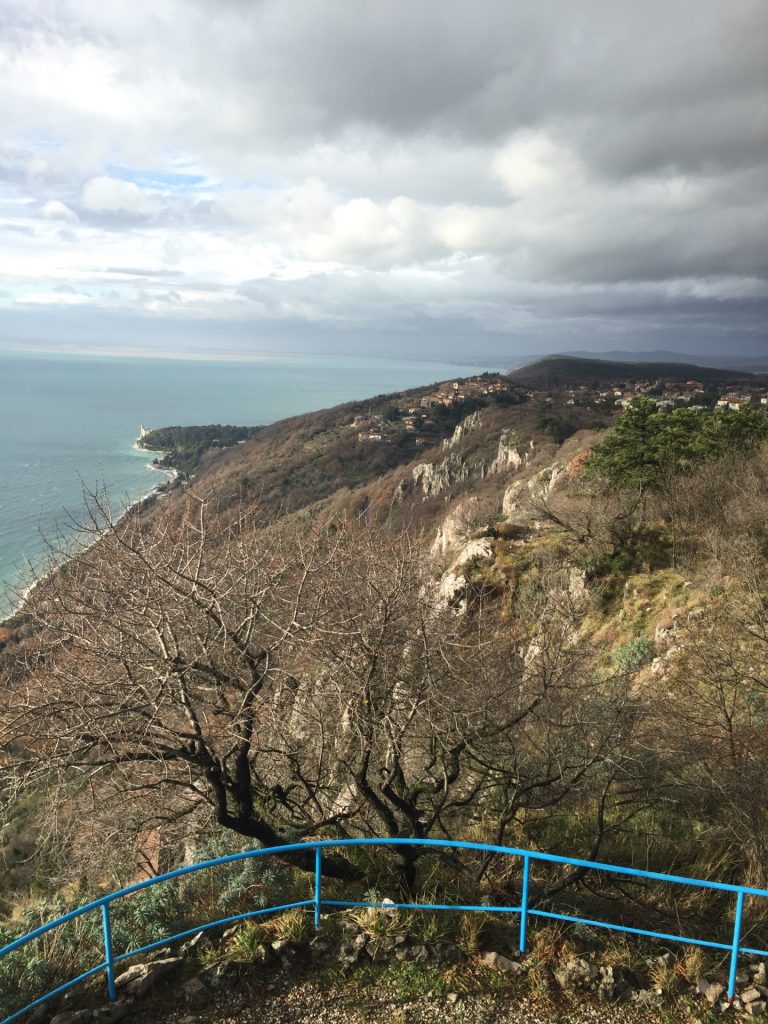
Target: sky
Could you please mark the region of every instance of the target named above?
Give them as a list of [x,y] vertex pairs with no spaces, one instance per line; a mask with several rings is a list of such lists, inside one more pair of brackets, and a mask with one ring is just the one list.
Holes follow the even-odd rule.
[[665,349],[709,356],[724,352],[768,356],[768,4],[763,0],[479,0],[380,0],[1,0],[0,16],[0,346],[225,355],[265,351],[320,351],[420,357],[511,356],[552,351]]

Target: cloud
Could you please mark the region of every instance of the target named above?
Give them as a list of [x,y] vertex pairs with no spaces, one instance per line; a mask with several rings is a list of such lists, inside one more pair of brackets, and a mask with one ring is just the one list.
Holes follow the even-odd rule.
[[81,202],[84,209],[92,213],[124,213],[147,216],[157,212],[159,207],[156,199],[132,182],[108,176],[97,176],[86,182],[82,189]]
[[82,293],[54,291],[50,292],[41,291],[22,295],[16,298],[16,304],[23,306],[27,305],[38,306],[76,306],[89,305],[92,301],[90,297]]
[[543,0],[538,4],[491,0],[470,13],[462,0],[400,0],[350,7],[346,0],[134,0],[7,0],[0,14],[0,108],[5,140],[0,155],[0,309],[43,307],[62,282],[77,289],[78,316],[93,308],[120,317],[264,324],[301,323],[309,329],[419,330],[436,345],[457,323],[488,334],[508,332],[525,341],[537,332],[630,333],[697,321],[702,332],[757,331],[753,305],[768,294],[766,258],[768,97],[763,54],[768,8],[762,0],[681,0],[619,5],[612,0]]
[[76,222],[78,218],[76,213],[64,203],[59,200],[49,200],[41,207],[41,213],[43,217],[53,220],[58,220],[70,222]]

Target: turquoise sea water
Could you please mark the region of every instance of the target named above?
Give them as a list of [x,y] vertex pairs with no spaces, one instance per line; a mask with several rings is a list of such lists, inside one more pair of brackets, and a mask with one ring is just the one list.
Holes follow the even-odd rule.
[[37,562],[44,550],[43,536],[51,534],[70,514],[77,518],[82,511],[82,486],[93,489],[104,484],[114,502],[136,500],[162,481],[162,476],[148,467],[149,455],[133,448],[141,424],[150,427],[212,423],[247,425],[268,423],[287,416],[488,369],[441,363],[341,357],[271,357],[245,362],[32,355],[0,353],[0,617],[17,603],[9,588],[21,583],[25,558]]

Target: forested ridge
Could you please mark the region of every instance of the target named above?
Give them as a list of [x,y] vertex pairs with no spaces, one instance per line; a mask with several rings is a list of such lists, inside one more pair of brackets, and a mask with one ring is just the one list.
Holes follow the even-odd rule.
[[172,469],[185,474],[191,473],[199,464],[204,454],[212,449],[227,448],[255,437],[262,427],[256,426],[248,427],[215,424],[200,426],[175,426],[156,428],[144,431],[138,442],[141,447],[153,452],[161,451],[165,454],[152,463],[159,468]]

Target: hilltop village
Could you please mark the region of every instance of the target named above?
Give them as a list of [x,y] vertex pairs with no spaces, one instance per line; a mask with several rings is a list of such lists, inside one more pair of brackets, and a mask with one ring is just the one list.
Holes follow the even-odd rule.
[[465,414],[468,406],[484,404],[490,399],[502,404],[518,404],[536,399],[548,406],[578,407],[604,414],[617,415],[636,398],[645,398],[653,402],[659,412],[681,408],[701,409],[718,407],[736,410],[746,407],[768,409],[768,378],[756,377],[749,381],[736,380],[708,381],[651,375],[636,379],[628,374],[626,363],[613,380],[559,386],[559,381],[534,381],[531,387],[515,381],[514,376],[488,373],[444,383],[419,397],[411,393],[394,401],[378,412],[356,416],[352,423],[360,443],[401,443],[408,434],[417,447],[426,447],[434,443],[439,421],[460,410]]

